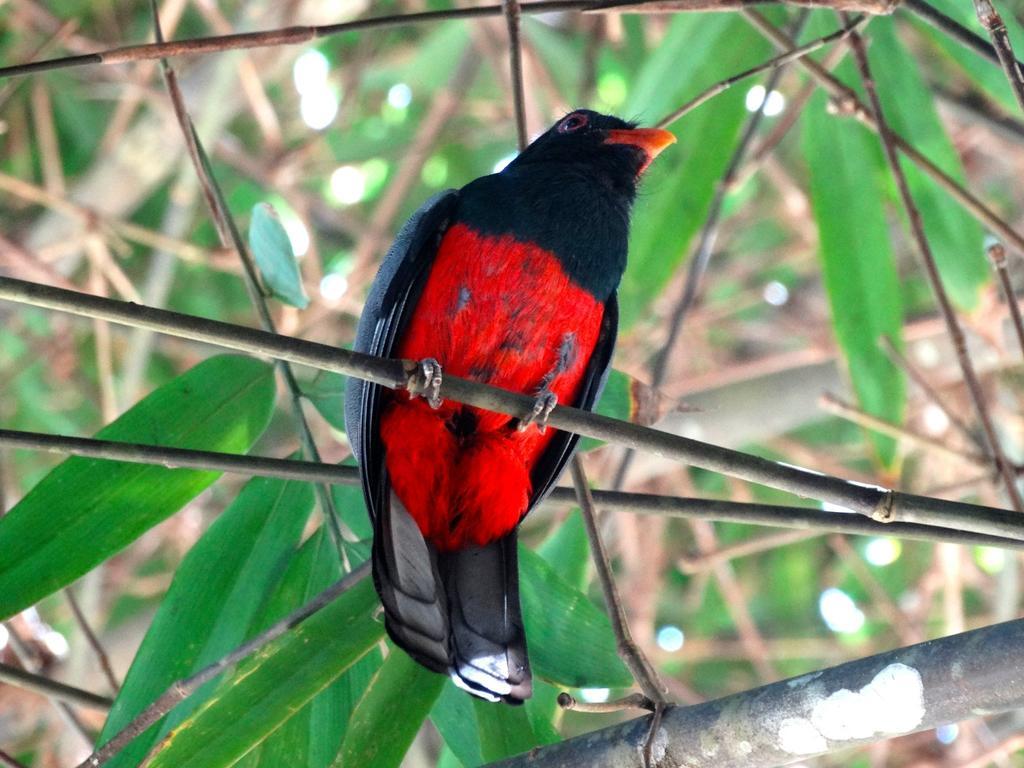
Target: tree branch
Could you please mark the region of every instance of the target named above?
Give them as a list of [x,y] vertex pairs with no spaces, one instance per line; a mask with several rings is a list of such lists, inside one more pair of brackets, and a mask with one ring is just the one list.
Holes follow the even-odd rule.
[[[853,483],[815,471],[773,461],[587,411],[559,405],[552,412],[547,422],[553,427],[651,453],[712,471],[784,490],[800,496],[821,499],[882,522],[908,522],[954,527],[973,532],[1019,538],[1021,521],[1012,511],[907,494],[878,486]],[[271,333],[8,278],[0,276],[0,299],[18,302],[152,330],[356,377],[394,389],[408,389],[415,362],[390,360]],[[440,394],[444,398],[521,418],[532,412],[534,404],[532,397],[453,376],[445,376]]]
[[67,703],[89,707],[102,710],[109,710],[113,704],[113,699],[50,679],[46,677],[0,662],[0,681]]
[[[1017,525],[1015,538],[967,532],[954,528],[900,522],[882,523],[861,516],[812,508],[606,491],[592,491],[592,497],[601,508],[638,514],[704,519],[772,527],[866,535],[893,536],[902,538],[1024,550],[1024,520]],[[287,459],[237,455],[224,453],[7,430],[0,429],[0,448],[36,450],[62,455],[68,454],[93,458],[159,465],[167,467],[220,471],[297,481],[346,485],[359,485],[357,468]],[[575,504],[577,500],[574,490],[557,486],[547,499],[560,504]]]
[[[797,762],[815,755],[836,753],[847,748],[975,717],[978,712],[994,714],[1024,707],[1024,675],[1007,673],[1020,667],[1020,648],[1024,646],[1024,618],[910,646],[694,706],[672,708],[666,712],[654,746],[656,764],[702,768],[767,768]],[[586,734],[494,764],[492,768],[558,768],[597,764],[606,768],[635,768],[641,765],[640,749],[648,727],[645,717]]]

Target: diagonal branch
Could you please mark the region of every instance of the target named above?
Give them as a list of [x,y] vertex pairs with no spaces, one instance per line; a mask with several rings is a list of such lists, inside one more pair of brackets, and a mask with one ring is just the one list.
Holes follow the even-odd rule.
[[[1020,520],[1010,511],[919,496],[872,485],[849,482],[839,478],[567,406],[558,405],[551,413],[547,423],[556,428],[644,451],[701,468],[835,504],[881,522],[914,522],[1017,538]],[[23,303],[152,330],[355,377],[393,389],[408,389],[417,386],[411,375],[416,368],[415,361],[390,360],[271,333],[8,278],[0,276],[0,299]],[[440,391],[441,397],[485,409],[523,418],[534,410],[532,397],[453,376],[446,376]]]
[[109,710],[113,704],[113,699],[88,691],[56,681],[42,675],[35,674],[19,668],[0,662],[0,681],[12,685],[64,702],[104,710]]
[[199,688],[295,627],[357,584],[368,575],[370,567],[368,562],[359,566],[304,605],[230,653],[187,678],[175,682],[114,736],[79,764],[76,768],[97,768],[104,765],[137,737]]
[[1019,107],[1024,111],[1024,73],[1019,62],[1014,54],[1007,28],[1000,15],[990,0],[973,0],[978,19],[982,25],[988,32],[999,61],[1006,75]]
[[[689,768],[767,768],[794,763],[821,754],[832,754],[848,748],[975,717],[978,712],[994,714],[1024,707],[1024,675],[1007,673],[1020,668],[1020,649],[1024,643],[1024,618],[891,651],[694,706],[674,708],[666,712],[654,746],[656,765],[685,765]],[[608,768],[635,768],[640,765],[639,752],[647,731],[645,717],[562,741],[495,764],[491,768],[553,768],[557,766],[598,765]]]

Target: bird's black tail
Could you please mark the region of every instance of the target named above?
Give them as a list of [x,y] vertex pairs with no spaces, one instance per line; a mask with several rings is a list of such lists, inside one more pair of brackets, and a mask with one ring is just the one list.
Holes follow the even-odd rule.
[[487,546],[440,554],[427,542],[394,492],[378,523],[373,546],[374,580],[385,610],[385,624],[390,637],[414,659],[433,671],[450,674],[456,684],[480,698],[518,705],[531,696],[532,683],[521,616],[518,586],[517,544],[515,531]]
[[448,601],[452,649],[452,678],[459,686],[480,697],[519,705],[532,695],[532,682],[521,615],[518,585],[517,537],[515,531],[486,546],[439,554],[438,567],[443,580]]

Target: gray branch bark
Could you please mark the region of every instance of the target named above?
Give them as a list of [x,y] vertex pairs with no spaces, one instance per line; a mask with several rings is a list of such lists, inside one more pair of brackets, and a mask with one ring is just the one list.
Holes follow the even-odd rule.
[[[894,650],[695,706],[669,709],[664,715],[654,743],[653,764],[659,768],[755,768],[786,765],[837,751],[982,715],[995,714],[1024,707],[1024,680],[1019,663],[1024,641],[1024,623],[1021,619]],[[581,736],[494,764],[503,768],[564,768],[601,765],[605,768],[638,768],[642,765],[641,750],[648,727],[647,716]]]

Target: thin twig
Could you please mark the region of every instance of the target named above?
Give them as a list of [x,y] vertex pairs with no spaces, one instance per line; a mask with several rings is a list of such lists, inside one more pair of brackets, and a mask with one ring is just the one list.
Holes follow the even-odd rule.
[[987,254],[997,274],[1009,308],[1015,330],[1022,352],[1024,354],[1024,321],[1018,300],[1008,273],[1005,249],[1000,243],[994,243],[987,248]]
[[[591,412],[559,405],[551,412],[548,422],[552,427],[628,447],[799,495],[827,501],[882,522],[909,522],[930,524],[1016,538],[1020,530],[1017,516],[1006,510],[918,496],[881,487],[852,483],[833,476],[751,455]],[[7,300],[139,327],[355,377],[393,389],[409,389],[417,362],[387,359],[253,329],[8,278],[0,276],[0,300]],[[521,418],[532,412],[535,398],[451,375],[444,377],[440,397]]]
[[[1011,227],[1008,223],[960,183],[936,165],[900,136],[890,130],[890,136],[896,148],[939,186],[948,193],[971,215],[1020,252],[1024,254],[1024,236]],[[849,114],[875,132],[880,131],[874,114],[858,97],[855,91],[844,84],[811,58],[806,57],[797,60],[798,65],[805,68],[817,83],[827,90],[837,106],[840,114]],[[788,50],[795,47],[795,42],[758,12],[749,7],[742,11],[745,18],[780,50]]]
[[910,377],[921,389],[929,400],[943,412],[949,421],[960,433],[964,437],[977,446],[980,451],[986,451],[984,443],[980,440],[978,435],[958,416],[924,374],[896,346],[888,336],[881,336],[880,341],[880,346],[894,364]]
[[[867,16],[859,16],[852,21],[834,32],[783,53],[761,64],[718,82],[658,121],[655,127],[664,128],[704,103],[742,80],[765,71],[776,71],[782,67],[830,44],[844,39],[868,20]],[[763,106],[754,114],[763,114]]]
[[855,406],[830,392],[824,392],[818,399],[818,405],[823,410],[872,431],[901,440],[913,443],[925,449],[941,453],[948,457],[982,467],[988,466],[989,460],[985,455],[966,451],[914,431],[908,428],[873,415]]
[[[187,148],[223,246],[233,247],[242,265],[245,285],[258,316],[261,327],[268,332],[276,333],[276,327],[260,284],[256,268],[220,188],[186,107],[174,70],[166,59],[161,59],[161,67],[176,117],[183,134]],[[302,407],[302,393],[291,367],[287,362],[279,361],[277,366],[289,395],[293,418],[297,427],[304,454],[312,461],[320,462],[320,455]],[[329,490],[321,484],[316,484],[318,502],[328,523],[328,528],[338,552],[342,552],[343,535],[340,517]],[[157,42],[163,42],[156,0],[150,0]]]
[[[303,44],[317,39],[352,31],[448,20],[492,17],[504,14],[503,5],[481,6],[375,17],[334,24],[314,26],[295,26],[279,29],[120,47],[92,53],[9,66],[0,68],[0,79],[65,68],[96,64],[109,65],[187,55],[198,55],[231,50]],[[609,2],[595,2],[591,0],[546,0],[521,4],[521,12],[528,15],[563,11],[618,12],[627,5],[630,12],[641,12],[644,5],[653,4],[662,0],[613,0]],[[879,14],[889,14],[895,4],[889,0],[791,0],[792,4]],[[687,0],[685,11],[718,11],[746,7],[751,0]],[[785,4],[778,0],[757,0],[764,4]]]
[[995,63],[1001,63],[995,48],[980,36],[951,17],[940,11],[925,0],[902,0],[902,6],[913,13],[944,34],[989,60]]
[[4,750],[0,749],[0,763],[7,768],[29,768],[26,766]]
[[890,169],[897,183],[900,197],[908,217],[913,235],[950,338],[954,346],[962,373],[997,467],[1002,477],[1007,494],[1015,510],[1024,513],[1024,502],[1017,487],[1015,473],[1003,450],[986,404],[980,383],[967,350],[965,335],[947,294],[924,229],[920,213],[914,201],[898,157],[893,136],[883,112],[875,83],[871,75],[865,46],[859,34],[855,32],[850,39],[864,85],[872,106],[874,118]]
[[284,634],[342,595],[368,575],[370,568],[368,561],[359,566],[312,600],[220,659],[188,677],[173,683],[158,697],[110,739],[77,766],[77,768],[97,768],[104,765],[132,741],[205,683],[213,679]]
[[567,692],[560,692],[557,698],[557,703],[562,709],[588,713],[603,714],[617,712],[629,709],[645,709],[653,712],[657,705],[642,693],[634,693],[619,699],[603,702],[586,702],[580,701]]
[[692,556],[682,556],[676,559],[677,568],[683,573],[692,575],[709,569],[720,563],[758,554],[822,535],[818,531],[794,529],[777,532],[744,540],[735,544],[724,546]]
[[113,704],[113,699],[50,679],[44,676],[37,674],[0,662],[0,682],[16,686],[63,702],[75,704],[101,710],[109,710]]
[[526,121],[523,68],[522,63],[522,49],[520,37],[520,25],[521,13],[519,0],[502,0],[502,6],[508,30],[509,40],[510,74],[517,134],[518,145],[520,152],[526,148],[529,136]]
[[980,22],[988,32],[999,61],[1006,75],[1019,107],[1024,111],[1024,72],[1014,54],[1011,41],[1005,24],[990,0],[974,0],[975,11]]
[[[1024,549],[1024,520],[1018,524],[1013,538],[961,531],[957,520],[948,527],[910,523],[882,523],[857,515],[810,508],[607,491],[592,491],[595,502],[605,509],[641,514],[703,519],[822,532],[838,532],[867,535],[884,535],[904,538],[1016,549]],[[186,467],[208,471],[220,471],[290,480],[356,486],[360,482],[357,468],[294,460],[232,454],[6,430],[0,430],[0,449],[9,448],[45,451],[50,453],[157,465],[172,468]],[[576,494],[571,488],[556,487],[548,498],[560,504],[576,504]]]
[[571,471],[578,502],[582,512],[592,557],[603,593],[605,604],[617,642],[617,651],[644,695],[654,706],[648,733],[642,749],[645,767],[651,765],[653,743],[665,710],[670,703],[666,697],[667,689],[653,666],[633,639],[615,582],[609,557],[600,535],[596,509],[581,458],[577,455],[571,460]]
[[89,621],[82,610],[74,593],[74,587],[68,586],[63,591],[77,623],[97,657],[103,672],[112,691],[116,693],[120,690],[120,685],[115,674],[108,655],[98,637],[93,630]]

